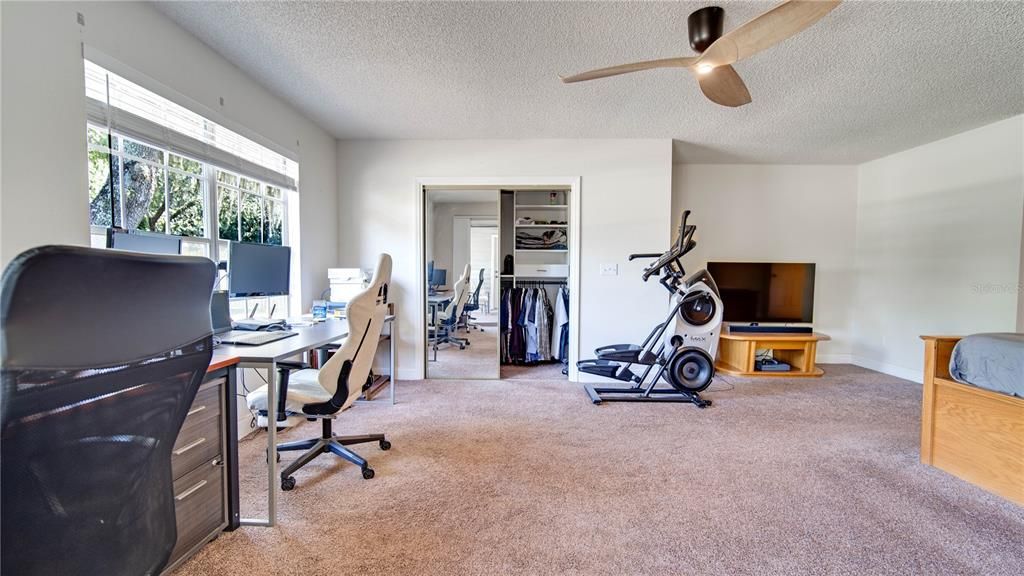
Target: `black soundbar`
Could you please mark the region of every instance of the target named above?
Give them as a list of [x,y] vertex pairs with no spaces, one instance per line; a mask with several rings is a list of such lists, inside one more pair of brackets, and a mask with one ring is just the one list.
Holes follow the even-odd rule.
[[787,333],[808,334],[813,333],[813,328],[809,326],[794,326],[750,325],[741,325],[729,324],[729,333]]

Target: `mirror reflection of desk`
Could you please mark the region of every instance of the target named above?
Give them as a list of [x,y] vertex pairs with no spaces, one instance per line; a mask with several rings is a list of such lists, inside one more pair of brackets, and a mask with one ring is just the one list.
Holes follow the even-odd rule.
[[430,325],[435,325],[437,310],[444,307],[453,298],[454,292],[438,292],[433,294],[428,294],[427,299],[427,310],[430,320]]

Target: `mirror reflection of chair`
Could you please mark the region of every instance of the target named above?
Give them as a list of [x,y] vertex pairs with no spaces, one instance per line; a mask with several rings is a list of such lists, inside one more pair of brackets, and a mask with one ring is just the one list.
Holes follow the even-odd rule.
[[481,268],[479,271],[477,284],[475,289],[463,309],[460,325],[465,326],[467,330],[474,328],[480,330],[484,329],[475,323],[476,319],[472,317],[471,313],[480,310],[480,295],[484,280],[485,269]]
[[461,278],[455,283],[453,295],[443,309],[437,314],[436,323],[428,327],[428,342],[434,353],[434,361],[436,361],[439,347],[446,344],[455,345],[461,350],[470,344],[468,340],[454,336],[457,326],[466,302],[468,298],[469,266],[467,265]]
[[[279,362],[280,377],[278,412],[274,419],[278,425],[300,423],[308,419],[322,419],[322,434],[319,438],[277,444],[277,451],[306,451],[280,473],[282,490],[291,490],[295,485],[293,473],[321,454],[330,452],[360,467],[364,478],[369,479],[375,475],[366,460],[346,447],[355,444],[377,442],[382,450],[390,450],[390,444],[382,433],[353,436],[337,436],[333,434],[332,422],[340,413],[349,408],[362,393],[362,385],[369,375],[388,309],[388,290],[390,282],[392,264],[390,255],[381,254],[375,273],[368,287],[350,300],[346,308],[349,335],[341,346],[319,370],[309,369],[308,365],[300,362]],[[248,406],[259,413],[259,426],[270,425],[267,411],[267,387],[263,386],[247,395]]]

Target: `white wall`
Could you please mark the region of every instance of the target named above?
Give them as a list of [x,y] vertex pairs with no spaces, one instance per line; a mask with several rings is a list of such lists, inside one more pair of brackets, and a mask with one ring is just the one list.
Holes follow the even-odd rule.
[[684,262],[689,272],[694,272],[710,261],[780,261],[816,263],[814,329],[832,336],[833,340],[819,345],[819,362],[850,362],[853,348],[850,319],[853,296],[853,273],[855,254],[857,171],[855,166],[791,165],[688,165],[675,165],[673,197],[674,227],[678,226],[678,216],[685,209],[691,210],[690,223],[697,225],[697,246]]
[[[2,2],[2,146],[0,266],[28,247],[53,243],[89,245],[82,42],[160,83],[164,95],[272,148],[296,157],[300,164],[301,278],[303,309],[326,285],[326,267],[337,265],[336,140],[146,3],[40,3]],[[77,12],[84,14],[86,26],[77,25]]]
[[[394,259],[394,290],[400,309],[399,376],[408,379],[422,374],[422,318],[416,298],[417,266],[417,211],[416,178],[425,177],[581,177],[581,352],[586,355],[599,344],[640,341],[654,324],[662,320],[667,306],[667,294],[654,282],[643,284],[638,277],[644,263],[625,261],[630,252],[662,251],[669,243],[671,193],[672,141],[665,140],[582,140],[342,141],[338,146],[340,258],[342,266],[367,265],[380,251],[390,252]],[[619,263],[619,276],[599,276],[601,262]]]
[[[1022,213],[1022,228],[1020,252],[1019,277],[1019,281],[1017,287],[1018,294],[1017,315],[1017,324],[1016,328],[1018,332],[1024,333],[1024,213]],[[1024,157],[1020,160],[1024,165]]]
[[455,270],[452,265],[453,249],[453,225],[455,216],[491,217],[497,221],[498,213],[498,191],[481,191],[480,195],[481,199],[493,199],[489,202],[434,203],[432,216],[433,222],[433,241],[431,245],[431,251],[426,253],[428,261],[432,258],[435,262],[435,267],[447,270],[447,280],[449,286],[453,286],[462,270]]
[[992,331],[1013,331],[1018,322],[1021,274],[1022,218],[1024,211],[1024,116],[1019,116],[864,164],[859,167],[857,219],[857,288],[854,313],[855,353],[859,364],[916,380],[921,379],[923,350],[919,334],[963,334]]

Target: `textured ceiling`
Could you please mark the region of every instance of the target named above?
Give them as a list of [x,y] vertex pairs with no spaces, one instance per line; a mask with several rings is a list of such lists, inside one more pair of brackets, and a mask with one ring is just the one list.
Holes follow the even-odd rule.
[[687,71],[658,70],[563,86],[556,75],[631,61],[692,54],[686,36],[686,16],[702,5],[725,6],[728,31],[777,3],[720,1],[716,2],[644,3],[431,2],[305,3],[159,2],[160,10],[341,139],[674,138],[676,159],[683,162],[859,163],[1024,112],[1024,2],[847,1],[807,31],[736,65],[753,95],[753,103],[735,110],[708,103]]

